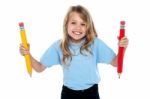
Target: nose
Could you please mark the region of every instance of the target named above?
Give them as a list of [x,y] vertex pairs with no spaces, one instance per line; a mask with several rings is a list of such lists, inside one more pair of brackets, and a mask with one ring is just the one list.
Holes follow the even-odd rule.
[[79,24],[77,24],[76,27],[77,30],[80,30],[81,29],[81,25]]

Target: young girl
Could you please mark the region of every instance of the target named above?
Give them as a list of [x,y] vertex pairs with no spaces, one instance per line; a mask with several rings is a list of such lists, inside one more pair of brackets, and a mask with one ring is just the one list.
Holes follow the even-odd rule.
[[[82,6],[78,5],[76,6],[71,6],[64,20],[63,29],[64,36],[62,40],[59,40],[52,44],[47,50],[42,57],[40,61],[40,62],[33,58],[31,54],[28,49],[25,49],[21,43],[20,47],[20,51],[21,55],[25,55],[27,54],[31,55],[31,58],[32,66],[37,72],[41,72],[47,68],[47,67],[51,67],[51,66],[60,64],[62,66],[63,70],[63,85],[61,95],[61,99],[100,99],[98,89],[98,84],[100,80],[100,78],[97,65],[99,63],[103,63],[110,64],[115,67],[116,67],[117,63],[117,57],[115,53],[101,40],[97,37],[97,34],[91,17],[87,9]],[[119,41],[118,45],[122,47],[126,48],[128,44],[128,39],[125,37]]]

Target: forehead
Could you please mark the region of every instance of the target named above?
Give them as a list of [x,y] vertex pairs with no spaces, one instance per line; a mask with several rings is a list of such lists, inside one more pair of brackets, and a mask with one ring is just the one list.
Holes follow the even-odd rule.
[[71,12],[69,16],[69,20],[77,20],[84,21],[85,23],[85,19],[81,13],[73,12]]

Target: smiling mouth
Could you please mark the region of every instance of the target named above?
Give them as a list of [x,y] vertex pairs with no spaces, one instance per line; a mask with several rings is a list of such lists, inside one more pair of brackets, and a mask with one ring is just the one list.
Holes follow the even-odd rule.
[[73,34],[78,35],[83,34],[80,32],[73,31]]

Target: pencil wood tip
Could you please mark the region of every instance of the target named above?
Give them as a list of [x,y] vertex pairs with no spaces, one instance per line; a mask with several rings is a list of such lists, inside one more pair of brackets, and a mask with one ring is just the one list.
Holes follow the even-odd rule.
[[121,73],[118,73],[118,77],[120,80],[121,74]]
[[30,77],[32,77],[32,74],[29,74]]

